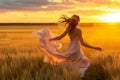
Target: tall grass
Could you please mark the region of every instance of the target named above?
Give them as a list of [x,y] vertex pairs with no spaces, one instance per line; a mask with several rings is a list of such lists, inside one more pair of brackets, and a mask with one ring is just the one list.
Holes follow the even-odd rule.
[[[74,69],[73,68],[66,65],[52,65],[49,63],[44,63],[42,58],[38,53],[37,54],[35,49],[31,51],[35,53],[28,53],[27,52],[29,52],[29,50],[27,51],[27,50],[25,51],[26,53],[17,53],[16,49],[14,49],[12,48],[11,50],[6,48],[5,50],[5,48],[3,49],[4,51],[1,50],[1,52],[8,51],[8,53],[1,53],[0,56],[0,80],[81,80],[80,78],[80,74]],[[10,54],[9,52],[10,50]],[[42,51],[41,52],[42,54]]]
[[[86,72],[85,76],[81,79],[80,77],[80,73],[70,66],[64,65],[52,65],[48,63],[44,63],[42,59],[42,55],[39,53],[44,53],[40,50],[39,50],[36,48],[31,49],[31,54],[29,50],[29,49],[23,50],[23,52],[21,52],[22,50],[14,48],[2,48],[4,49],[0,49],[1,54],[0,55],[0,80],[120,80],[120,62],[119,64],[120,58],[120,54],[115,53],[117,54],[110,53],[112,54],[107,53],[107,54],[105,53],[98,56],[93,60],[92,59],[91,65]],[[8,52],[5,52],[6,51]]]
[[[45,53],[41,51],[39,47],[39,44],[35,36],[34,38],[31,33],[34,31],[39,30],[40,28],[47,27],[48,27],[57,35],[64,31],[61,29],[58,30],[58,28],[50,26],[34,26],[29,27],[23,26],[18,27],[18,26],[11,27],[7,26],[9,27],[0,27],[0,33],[1,31],[0,38],[0,80],[115,80],[120,80],[120,62],[119,64],[120,58],[120,37],[118,37],[120,31],[119,27],[110,26],[112,27],[110,28],[109,26],[99,27],[81,27],[83,31],[85,41],[91,44],[102,46],[103,50],[98,56],[93,56],[98,53],[97,52],[93,50],[82,47],[83,51],[84,51],[85,55],[91,59],[91,64],[87,71],[86,72],[85,77],[84,77],[81,79],[80,77],[80,73],[70,66],[62,65],[52,65],[48,63],[44,63],[42,59],[42,54],[44,54]],[[68,39],[68,37],[66,37],[62,40],[63,48],[58,52],[62,52],[61,53],[65,51],[69,42]]]
[[84,79],[85,80],[120,80],[120,61],[119,63],[120,59],[120,54],[110,53],[106,53],[108,54],[104,53],[106,54],[96,57],[87,71],[85,76]]

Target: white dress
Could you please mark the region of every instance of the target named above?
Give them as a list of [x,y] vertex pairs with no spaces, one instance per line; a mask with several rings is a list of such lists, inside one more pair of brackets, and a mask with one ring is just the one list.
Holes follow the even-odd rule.
[[84,55],[80,47],[80,42],[78,38],[77,37],[73,39],[75,40],[71,41],[65,53],[61,53],[63,54],[56,52],[58,51],[56,50],[61,48],[61,44],[56,44],[56,42],[54,41],[49,41],[49,39],[54,37],[50,30],[46,28],[44,28],[40,30],[32,33],[34,34],[34,35],[38,37],[40,42],[41,48],[44,52],[44,62],[50,62],[52,64],[57,64],[55,63],[60,64],[65,64],[74,65],[74,67],[80,71],[81,78],[82,77],[83,77],[85,73],[85,72],[88,68],[90,64],[90,60],[85,56]]

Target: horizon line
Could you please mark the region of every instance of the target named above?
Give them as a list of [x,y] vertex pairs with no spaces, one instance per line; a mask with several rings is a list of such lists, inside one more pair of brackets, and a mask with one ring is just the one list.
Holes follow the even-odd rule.
[[[57,24],[57,22],[32,22],[34,23],[30,22],[10,22],[4,23],[5,22],[1,23],[0,24]],[[120,23],[120,22],[79,22],[82,23]]]
[[[0,26],[10,26],[19,25],[17,26],[24,25],[59,25],[56,23],[0,23]],[[80,23],[82,27],[83,26],[89,26],[102,25],[100,26],[105,25],[113,24],[112,25],[114,24],[115,25],[120,25],[120,22],[97,22],[83,23],[84,22]]]

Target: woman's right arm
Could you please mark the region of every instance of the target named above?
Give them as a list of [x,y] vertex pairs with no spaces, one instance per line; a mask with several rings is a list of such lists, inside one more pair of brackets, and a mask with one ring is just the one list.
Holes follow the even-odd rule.
[[48,40],[59,40],[63,38],[65,35],[66,37],[66,35],[70,30],[72,26],[74,26],[73,20],[72,22],[71,20],[65,31],[60,35],[54,38]]
[[88,48],[90,48],[101,51],[102,49],[99,47],[92,46],[85,42],[82,36],[82,32],[79,28],[78,31],[79,39],[81,43],[81,45],[82,45]]
[[54,38],[48,39],[51,40],[59,40],[63,38],[67,33],[68,31],[67,30],[65,31],[60,35]]

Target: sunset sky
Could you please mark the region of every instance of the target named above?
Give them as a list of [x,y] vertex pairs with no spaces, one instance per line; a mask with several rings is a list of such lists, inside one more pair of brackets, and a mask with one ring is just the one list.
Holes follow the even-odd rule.
[[50,22],[57,22],[59,18],[62,14],[64,14],[70,17],[71,15],[76,14],[80,16],[81,18],[81,22],[120,22],[120,0],[0,0],[0,23],[10,23],[14,22],[34,23],[40,23],[45,22],[43,23]]

